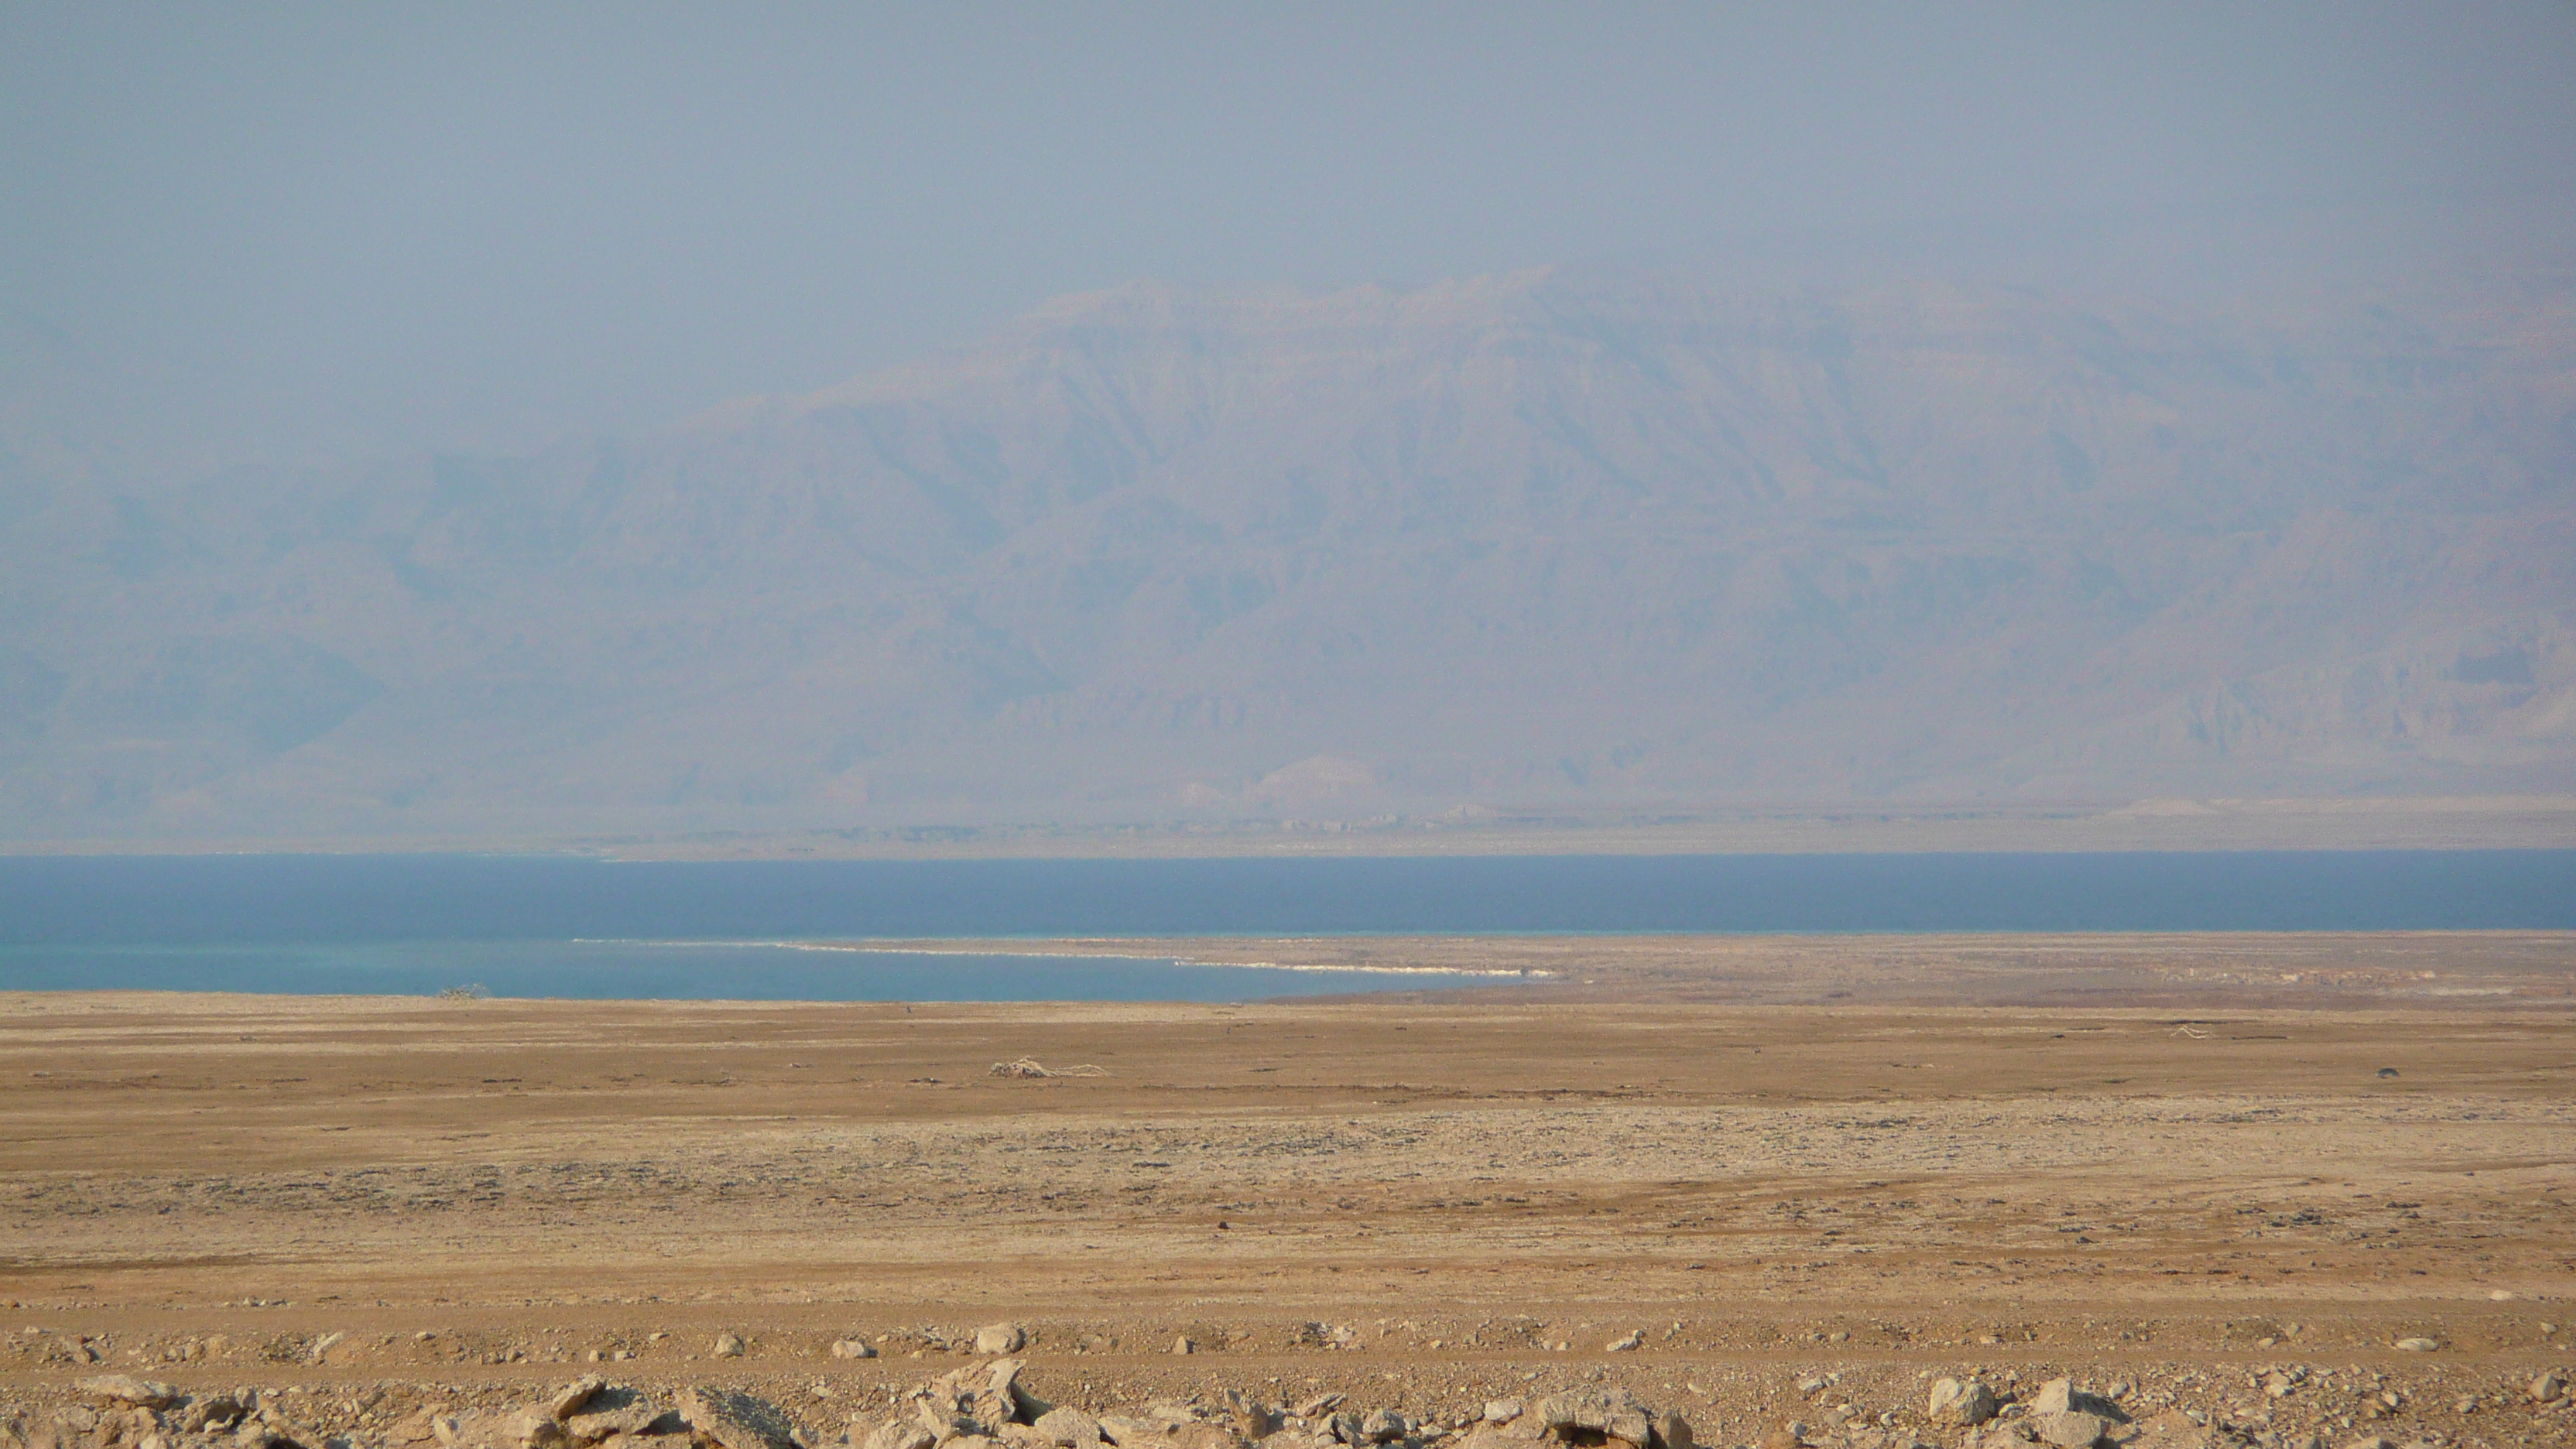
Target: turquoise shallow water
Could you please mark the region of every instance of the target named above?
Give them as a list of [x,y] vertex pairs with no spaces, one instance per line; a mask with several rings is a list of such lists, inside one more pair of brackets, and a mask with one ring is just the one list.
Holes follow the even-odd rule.
[[1203,966],[1174,960],[814,950],[823,941],[1192,936],[1976,931],[2013,932],[2576,929],[2576,850],[2191,853],[629,863],[562,857],[426,856],[0,858],[0,989],[124,988],[417,994],[470,983],[510,996],[957,1000],[1217,1000],[1471,983],[1489,978]]
[[959,1001],[1132,1000],[1215,1002],[1399,988],[1410,990],[1493,982],[1491,977],[1449,972],[1342,971],[1203,964],[1167,958],[821,949],[800,943],[524,941],[253,945],[0,946],[0,990],[120,989],[305,994],[426,995],[464,986],[499,997],[578,999]]
[[756,941],[378,941],[350,946],[319,944],[176,946],[0,946],[0,990],[234,990],[295,995],[429,995],[472,986],[490,995],[578,1000],[1247,1000],[1370,990],[1421,990],[1495,980],[1462,972],[1346,972],[1298,967],[1238,967],[1153,957],[1044,957],[976,951],[850,951]]

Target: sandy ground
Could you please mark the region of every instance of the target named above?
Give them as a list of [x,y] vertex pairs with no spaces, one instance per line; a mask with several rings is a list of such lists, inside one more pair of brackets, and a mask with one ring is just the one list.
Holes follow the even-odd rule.
[[[1978,1372],[2007,1391],[2058,1373],[2125,1389],[2138,1413],[2185,1407],[2250,1444],[2375,1433],[2430,1443],[2568,1443],[2576,1412],[2531,1401],[2527,1386],[2576,1342],[2576,937],[2505,933],[2419,936],[1155,943],[1153,953],[1314,964],[1465,964],[1535,973],[1464,991],[1246,1006],[602,1003],[97,994],[0,996],[0,1394],[42,1426],[85,1374],[140,1371],[195,1391],[268,1385],[322,1431],[386,1437],[421,1411],[523,1399],[597,1356],[640,1387],[708,1381],[758,1388],[825,1440],[958,1362],[976,1324],[1019,1322],[1036,1391],[1090,1407],[1239,1388],[1283,1405],[1326,1391],[1463,1424],[1487,1398],[1611,1380],[1694,1417],[1704,1441],[1756,1443],[1794,1419],[1810,1443],[1942,1442],[1918,1416],[1929,1376]],[[989,1070],[1019,1057],[1104,1074],[1015,1080]],[[838,1339],[870,1342],[874,1360],[831,1358]],[[716,1333],[744,1338],[741,1358],[712,1357]],[[1135,944],[1016,943],[1049,953]]]

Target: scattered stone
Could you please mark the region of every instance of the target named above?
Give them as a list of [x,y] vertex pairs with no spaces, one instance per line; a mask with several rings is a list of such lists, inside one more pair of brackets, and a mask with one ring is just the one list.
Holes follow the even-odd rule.
[[603,1379],[596,1375],[586,1375],[577,1379],[558,1392],[549,1405],[549,1413],[557,1422],[568,1419],[588,1405],[605,1386]]
[[1194,1341],[1186,1336],[1181,1336],[1175,1340],[1171,1350],[1174,1354],[1186,1355],[1195,1353],[1197,1346]]
[[1636,1330],[1606,1345],[1605,1350],[1612,1353],[1634,1351],[1641,1347],[1644,1341],[1643,1330]]
[[1348,1442],[1371,1445],[1389,1444],[1407,1437],[1409,1427],[1404,1417],[1390,1409],[1380,1409],[1363,1419],[1359,1426],[1359,1437]]
[[2397,1340],[2394,1345],[2397,1350],[2407,1352],[2435,1352],[2442,1346],[2437,1339],[2426,1337],[2409,1337]]
[[750,1395],[711,1386],[694,1386],[679,1393],[679,1408],[682,1417],[697,1439],[727,1449],[793,1449],[790,1428],[776,1408]]
[[836,1340],[831,1346],[830,1351],[833,1358],[841,1360],[863,1360],[877,1358],[877,1351],[874,1346],[863,1341],[854,1339]]
[[173,1385],[142,1379],[129,1375],[115,1374],[83,1379],[76,1386],[79,1392],[94,1397],[152,1409],[165,1408],[179,1401],[181,1394]]
[[918,1424],[899,1420],[881,1426],[867,1436],[862,1449],[932,1449],[937,1442],[936,1437]]
[[1993,1418],[1999,1409],[1997,1398],[1991,1389],[1979,1381],[1942,1378],[1932,1386],[1927,1411],[1936,1422],[1956,1426],[1973,1427]]
[[309,1357],[311,1362],[318,1364],[325,1362],[328,1352],[345,1340],[348,1336],[343,1332],[328,1332],[316,1339],[311,1348]]
[[1006,1355],[1020,1351],[1028,1341],[1023,1327],[1013,1323],[995,1323],[978,1328],[975,1338],[975,1353],[987,1355]]
[[1506,1423],[1518,1419],[1523,1414],[1523,1404],[1517,1400],[1494,1400],[1484,1406],[1482,1418],[1487,1423]]
[[2565,1396],[2567,1389],[2566,1380],[2555,1371],[2544,1371],[2531,1382],[2528,1389],[2531,1398],[2538,1402],[2546,1403],[2555,1402]]
[[1279,1428],[1277,1418],[1268,1407],[1250,1400],[1237,1389],[1227,1388],[1222,1395],[1222,1401],[1238,1433],[1247,1440],[1261,1440]]
[[746,1349],[745,1341],[737,1335],[729,1332],[717,1334],[713,1342],[712,1351],[715,1356],[721,1358],[738,1358],[744,1356]]
[[1695,1434],[1689,1421],[1677,1413],[1665,1413],[1655,1418],[1651,1424],[1652,1449],[1696,1449]]

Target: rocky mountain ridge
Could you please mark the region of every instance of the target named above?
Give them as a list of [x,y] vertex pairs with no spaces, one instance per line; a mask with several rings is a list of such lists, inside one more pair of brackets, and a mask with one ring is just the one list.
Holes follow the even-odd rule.
[[727,404],[650,439],[341,472],[232,471],[165,488],[91,473],[13,407],[0,487],[0,832],[32,838],[784,827],[943,821],[1350,817],[1481,804],[2567,791],[2576,769],[2576,288],[2532,283],[2439,303],[2318,302],[2260,317],[1952,286],[1746,297],[1675,278],[1538,272],[1397,292],[1219,297],[1145,285],[1055,302],[983,346],[798,397]]

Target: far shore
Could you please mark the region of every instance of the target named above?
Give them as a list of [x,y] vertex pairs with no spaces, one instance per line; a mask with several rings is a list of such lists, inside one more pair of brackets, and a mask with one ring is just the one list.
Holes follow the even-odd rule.
[[1616,809],[1458,808],[1429,813],[1360,814],[1324,803],[1302,817],[1196,821],[870,824],[846,827],[640,828],[629,831],[513,829],[459,822],[426,822],[417,832],[245,837],[172,835],[0,840],[3,856],[255,854],[551,854],[619,860],[933,860],[990,859],[2193,851],[2388,849],[2576,849],[2576,793],[2498,796],[2204,798],[2074,802],[1871,802]]

